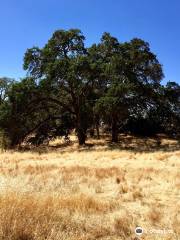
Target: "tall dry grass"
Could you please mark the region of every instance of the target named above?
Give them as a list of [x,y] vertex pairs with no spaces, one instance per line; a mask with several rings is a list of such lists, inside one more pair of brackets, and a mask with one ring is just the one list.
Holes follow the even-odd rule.
[[[76,143],[68,147],[54,147],[60,142],[51,143],[51,147],[28,151],[15,151],[0,153],[0,240],[91,240],[100,239],[105,240],[138,239],[134,232],[136,226],[141,226],[145,231],[141,239],[153,240],[158,239],[172,240],[180,238],[180,159],[180,152],[177,142],[165,138],[161,139],[161,149],[157,148],[155,139],[146,139],[144,144],[142,139],[137,139],[128,137],[124,140],[126,147],[121,143],[117,145],[111,145],[102,140],[91,140],[87,147],[78,148]],[[156,231],[163,229],[171,231],[164,233]]]

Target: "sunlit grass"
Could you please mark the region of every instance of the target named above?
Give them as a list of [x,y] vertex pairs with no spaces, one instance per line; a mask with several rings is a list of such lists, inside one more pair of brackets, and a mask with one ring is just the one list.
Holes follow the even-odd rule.
[[[180,179],[179,171],[180,167],[180,152],[176,140],[161,139],[161,147],[157,148],[155,139],[137,139],[126,136],[123,143],[112,145],[104,140],[90,140],[87,146],[79,148],[75,142],[66,147],[61,145],[58,140],[47,147],[25,151],[13,151],[1,152],[0,158],[0,240],[57,240],[62,239],[66,240],[125,239],[135,239],[134,227],[141,226],[146,230],[155,229],[171,229],[174,233],[162,235],[145,234],[143,239],[177,239],[180,235],[179,220],[180,214],[180,197],[179,193]],[[59,148],[54,147],[59,144]]]

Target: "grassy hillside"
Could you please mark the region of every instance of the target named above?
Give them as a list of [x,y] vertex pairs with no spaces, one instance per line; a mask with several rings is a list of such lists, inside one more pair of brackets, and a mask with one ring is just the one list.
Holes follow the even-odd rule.
[[[105,140],[91,140],[87,146],[79,148],[76,143],[66,147],[59,141],[53,142],[50,147],[45,147],[37,150],[4,152],[0,153],[0,236],[0,240],[80,240],[90,240],[101,239],[105,240],[128,239],[138,239],[134,232],[135,227],[140,226],[147,231],[140,239],[179,239],[180,233],[180,196],[179,192],[180,186],[180,151],[178,143],[174,140],[162,139],[136,139],[127,135],[119,145],[111,145]],[[171,231],[164,233],[153,232],[163,229]]]

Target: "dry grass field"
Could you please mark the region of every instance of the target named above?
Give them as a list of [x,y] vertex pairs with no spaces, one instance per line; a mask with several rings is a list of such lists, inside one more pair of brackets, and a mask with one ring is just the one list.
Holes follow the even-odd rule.
[[[154,139],[137,139],[126,135],[123,142],[118,145],[111,145],[105,140],[90,140],[88,146],[79,148],[76,142],[66,147],[59,141],[53,142],[50,146],[32,150],[10,151],[0,153],[0,240],[105,240],[138,239],[157,240],[161,239],[170,240],[180,239],[180,151],[178,142],[164,138],[159,142]],[[139,239],[134,231],[137,226],[141,226],[144,230],[144,234]]]

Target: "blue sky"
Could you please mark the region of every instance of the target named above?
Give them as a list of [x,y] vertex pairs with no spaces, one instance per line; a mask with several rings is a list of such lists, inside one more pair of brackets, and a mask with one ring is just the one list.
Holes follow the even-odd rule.
[[163,65],[165,76],[165,81],[172,80],[180,83],[180,1],[178,0],[95,0],[5,0],[0,0],[0,7],[1,10],[0,19],[0,76],[5,76],[12,77],[17,79],[26,75],[22,67],[24,54],[27,48],[34,46],[38,46],[42,47],[47,41],[55,30],[59,29],[80,28],[86,37],[86,44],[89,45],[95,42],[98,42],[103,32],[107,31],[116,37],[121,41],[127,41],[134,37],[139,37],[149,42],[153,52],[157,54],[159,60]]

